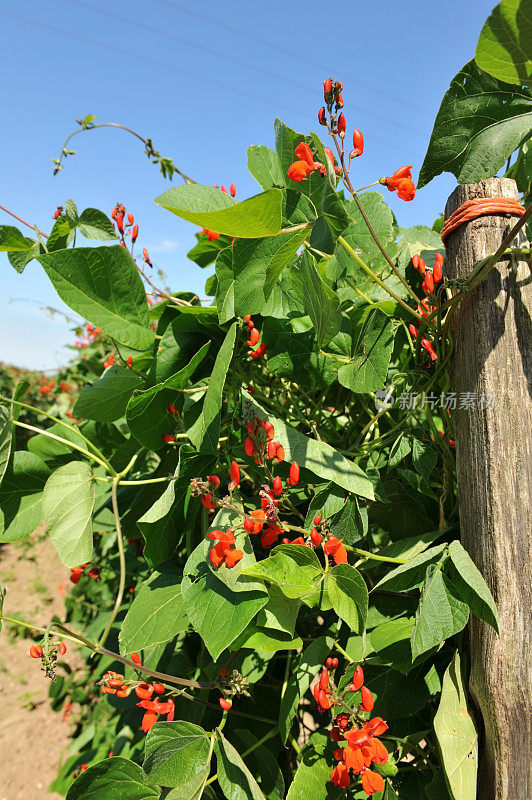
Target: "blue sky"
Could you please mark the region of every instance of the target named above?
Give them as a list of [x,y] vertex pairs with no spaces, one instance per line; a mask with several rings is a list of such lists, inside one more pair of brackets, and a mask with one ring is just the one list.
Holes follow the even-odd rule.
[[[330,76],[343,81],[347,127],[363,130],[366,144],[364,157],[356,160],[358,185],[364,185],[402,165],[413,164],[416,179],[440,101],[454,75],[473,55],[480,30],[495,0],[449,0],[444,4],[430,0],[364,2],[339,0],[333,5],[315,0],[270,3],[156,0],[112,4],[99,0],[3,0],[0,11],[2,57],[0,89],[2,120],[0,203],[47,232],[55,206],[72,197],[80,210],[91,205],[108,212],[120,200],[134,213],[140,228],[139,244],[147,247],[155,265],[165,271],[172,289],[201,291],[209,273],[186,260],[195,229],[154,205],[153,199],[169,186],[144,156],[141,143],[124,133],[103,129],[80,135],[72,144],[78,154],[67,161],[63,172],[53,178],[51,162],[78,118],[90,113],[102,120],[120,122],[152,138],[156,147],[201,183],[235,183],[240,199],[260,190],[246,168],[246,148],[251,144],[273,145],[273,122],[276,115],[301,132],[318,129],[316,113],[322,102],[322,80]],[[19,276],[0,252],[0,360],[39,369],[53,369],[69,358],[63,345],[72,340],[69,323],[59,315],[51,318],[42,305],[67,311],[35,261]],[[418,193],[412,204],[385,193],[401,225],[432,224],[456,183],[452,175],[442,175]],[[0,224],[18,224],[1,211]]]

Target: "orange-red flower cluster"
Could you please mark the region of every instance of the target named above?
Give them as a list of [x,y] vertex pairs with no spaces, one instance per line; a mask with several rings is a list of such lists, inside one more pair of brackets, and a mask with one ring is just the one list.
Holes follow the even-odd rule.
[[353,728],[343,732],[343,737],[347,742],[347,746],[339,748],[334,754],[335,758],[338,762],[331,772],[331,782],[341,788],[347,788],[351,782],[350,772],[361,777],[363,790],[369,795],[383,790],[385,785],[382,776],[378,773],[369,769],[372,763],[379,765],[386,764],[389,755],[387,750],[378,737],[388,729],[388,725],[379,716],[369,720],[360,728]]
[[394,172],[392,176],[381,178],[379,182],[383,185],[386,185],[389,191],[396,191],[399,198],[409,202],[415,198],[415,185],[412,180],[411,172],[412,166],[402,166]]

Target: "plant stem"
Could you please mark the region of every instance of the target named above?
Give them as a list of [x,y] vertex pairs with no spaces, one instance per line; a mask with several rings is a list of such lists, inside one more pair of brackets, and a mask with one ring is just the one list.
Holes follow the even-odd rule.
[[40,429],[34,426],[23,423],[17,420],[12,420],[13,424],[17,426],[37,433],[57,441],[65,445],[82,453],[102,466],[108,471],[112,470],[112,473],[116,473],[110,464],[98,456],[90,452],[84,448],[72,442],[62,438],[45,430]]
[[338,241],[344,248],[354,259],[359,265],[372,279],[376,283],[394,299],[399,304],[407,311],[416,318],[419,323],[422,319],[419,314],[406,303],[377,276],[342,236],[338,236]]
[[38,233],[43,237],[48,238],[48,235],[38,229],[36,226],[29,223],[20,217],[15,214],[15,213],[0,205],[0,210],[1,210],[10,215],[16,219],[20,222]]
[[[43,634],[46,634],[46,628],[40,627],[9,616],[2,615],[0,619],[5,622],[19,626],[33,631],[37,631]],[[61,638],[74,642],[77,644],[85,644],[85,641],[78,637],[75,633],[71,632],[72,633],[61,633]],[[57,622],[52,624],[58,626]]]
[[95,453],[100,458],[107,464],[108,471],[111,471],[112,475],[114,471],[111,465],[100,450],[77,428],[52,415],[29,404],[11,399],[0,395],[0,401],[13,405],[17,405],[31,410],[38,414],[42,414],[56,423],[79,436]]
[[117,499],[117,489],[119,478],[116,477],[112,485],[111,496],[116,532],[119,557],[120,569],[119,587],[112,613],[102,636],[99,642],[99,648],[103,647],[122,603],[125,586],[126,570],[124,548]]

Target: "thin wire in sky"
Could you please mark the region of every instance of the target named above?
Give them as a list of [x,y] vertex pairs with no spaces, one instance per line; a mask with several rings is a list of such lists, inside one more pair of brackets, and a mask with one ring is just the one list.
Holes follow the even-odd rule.
[[[162,5],[173,8],[212,25],[223,29],[287,56],[319,69],[325,75],[327,71],[322,64],[278,45],[241,29],[193,10],[171,0],[151,0]],[[359,86],[368,91],[373,92],[396,102],[430,118],[434,115],[420,107],[370,84],[365,83],[350,75],[345,75],[344,82],[348,79],[351,83]],[[326,77],[331,77],[327,74]]]
[[[249,62],[243,61],[226,53],[215,50],[211,47],[177,36],[171,32],[151,26],[144,22],[140,22],[94,5],[83,0],[64,0],[62,1],[101,15],[137,29],[163,37],[182,45],[192,48],[232,63],[247,70],[253,70],[273,78],[281,82],[285,85],[292,85],[300,90],[307,91],[315,96],[319,96],[318,87],[313,87]],[[360,111],[374,118],[405,130],[411,134],[424,138],[424,134],[416,129],[387,116],[367,108],[350,103],[350,108]]]
[[[168,70],[185,77],[191,81],[204,83],[232,93],[237,94],[241,97],[246,97],[267,105],[290,112],[290,114],[303,117],[308,121],[308,114],[299,111],[295,108],[250,92],[239,87],[216,81],[210,78],[206,78],[196,73],[187,72],[167,63],[118,46],[109,44],[34,20],[23,17],[0,9],[0,15],[31,26],[103,49],[159,68]],[[390,148],[397,152],[401,151],[412,157],[413,152],[398,145],[372,136],[372,141],[376,143]]]

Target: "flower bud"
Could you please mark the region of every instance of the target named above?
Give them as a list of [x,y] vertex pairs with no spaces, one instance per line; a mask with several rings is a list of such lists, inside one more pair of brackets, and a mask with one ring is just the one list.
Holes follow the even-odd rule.
[[284,461],[285,455],[284,447],[280,444],[277,444],[276,449],[276,457],[279,464],[280,462]]
[[362,667],[358,664],[354,671],[352,681],[353,690],[358,691],[363,684],[364,680],[364,675]]
[[281,477],[277,476],[274,481],[273,487],[274,491],[275,496],[279,496],[282,494],[283,490],[282,482]]
[[246,453],[250,458],[253,454],[254,448],[253,439],[249,436],[245,438],[244,444],[244,448]]
[[131,240],[134,244],[138,236],[138,233],[139,229],[137,224],[135,224],[132,229]]
[[318,112],[318,121],[320,125],[326,125],[326,114],[325,107],[322,107]]
[[220,707],[225,711],[229,710],[232,706],[232,701],[223,697],[222,696],[219,700]]
[[237,462],[233,460],[230,466],[230,474],[231,482],[234,487],[239,485],[240,479],[240,470]]
[[413,338],[416,338],[417,336],[418,330],[413,324],[409,324],[408,329],[409,327],[409,331]]
[[345,118],[343,113],[342,112],[339,116],[337,124],[337,130],[338,134],[342,140],[345,136],[346,126]]
[[332,100],[332,79],[327,79],[323,81],[324,93],[324,99],[328,105]]
[[364,147],[364,141],[362,133],[358,130],[356,128],[353,132],[353,144],[355,157],[362,155]]
[[127,214],[128,223],[130,226],[133,225],[134,221],[134,216],[130,213]]
[[365,686],[361,686],[361,694],[362,700],[361,705],[364,710],[369,712],[373,709],[374,705],[374,701],[373,696],[370,690]]
[[288,482],[290,486],[296,486],[299,481],[300,473],[300,468],[297,462],[293,461],[290,467]]
[[235,197],[236,191],[236,187],[234,183],[233,182],[230,186],[230,188],[229,192],[231,196],[231,197]]

